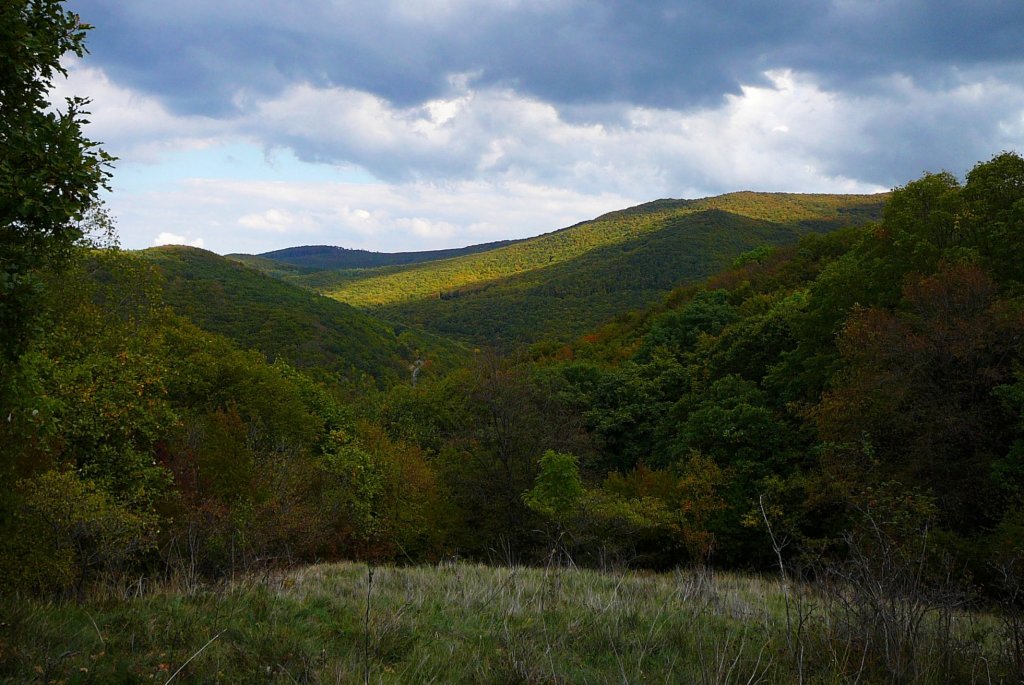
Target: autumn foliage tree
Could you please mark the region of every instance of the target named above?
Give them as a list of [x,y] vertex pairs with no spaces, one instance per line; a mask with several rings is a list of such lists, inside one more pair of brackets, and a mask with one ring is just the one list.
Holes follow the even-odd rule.
[[873,308],[856,309],[847,322],[838,343],[846,365],[834,388],[825,395],[815,414],[824,438],[846,442],[869,441],[884,470],[935,492],[945,522],[967,528],[989,519],[998,498],[978,496],[991,490],[990,465],[1005,452],[1010,424],[994,389],[1012,380],[1012,366],[1006,362],[1018,352],[1024,331],[1024,311],[1019,304],[999,298],[996,284],[979,266],[951,265],[928,277],[910,276],[904,290],[903,307],[896,311]]

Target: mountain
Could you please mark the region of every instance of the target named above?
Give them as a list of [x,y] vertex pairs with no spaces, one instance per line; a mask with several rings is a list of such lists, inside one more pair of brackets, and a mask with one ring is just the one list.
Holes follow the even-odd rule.
[[476,343],[505,345],[547,339],[568,340],[619,314],[652,303],[681,283],[705,277],[729,264],[742,253],[766,245],[794,244],[801,236],[874,221],[880,217],[887,195],[837,195],[740,192],[697,200],[661,200],[615,212],[573,226],[508,245],[446,259],[362,269],[351,268],[290,275],[289,280],[384,317]]
[[144,250],[139,254],[159,269],[165,277],[164,300],[179,314],[206,330],[224,335],[244,347],[256,348],[272,360],[279,357],[315,375],[353,380],[368,376],[380,385],[408,378],[410,365],[419,357],[435,368],[449,368],[465,353],[458,344],[400,325],[392,326],[343,303],[281,281],[236,262],[201,249],[181,246],[165,246]]

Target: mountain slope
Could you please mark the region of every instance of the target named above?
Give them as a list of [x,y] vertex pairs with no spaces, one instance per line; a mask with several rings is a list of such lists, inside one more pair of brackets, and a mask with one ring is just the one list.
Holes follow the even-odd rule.
[[659,300],[682,281],[704,278],[729,263],[738,255],[764,244],[787,244],[797,241],[799,232],[712,209],[677,221],[669,221],[664,228],[619,244],[597,247],[572,260],[495,281],[474,284],[443,294],[440,298],[387,305],[374,310],[389,318],[423,326],[443,334],[479,342],[515,343],[542,340],[568,341],[623,312],[641,308]]
[[887,196],[774,194],[743,192],[698,200],[661,200],[605,215],[577,225],[486,252],[426,263],[359,270],[326,271],[296,276],[294,280],[355,306],[371,308],[389,319],[421,325],[436,332],[480,343],[528,342],[546,338],[566,340],[618,314],[651,303],[683,281],[702,278],[729,264],[737,255],[761,245],[791,244],[803,235],[877,220]]
[[180,246],[166,246],[141,251],[141,255],[156,266],[166,277],[165,299],[172,308],[204,329],[224,335],[246,347],[258,349],[271,359],[279,357],[300,368],[314,371],[316,375],[354,380],[367,376],[383,384],[408,378],[408,366],[418,358],[423,358],[437,369],[452,366],[464,351],[456,344],[406,327],[394,327],[347,305],[275,279],[228,259],[200,249]]

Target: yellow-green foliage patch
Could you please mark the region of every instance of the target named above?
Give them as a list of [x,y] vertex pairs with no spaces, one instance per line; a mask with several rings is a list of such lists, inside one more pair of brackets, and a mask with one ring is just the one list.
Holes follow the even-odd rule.
[[565,341],[621,313],[648,305],[681,283],[706,276],[729,264],[737,255],[759,246],[791,244],[804,235],[877,219],[886,196],[770,194],[744,192],[700,200],[663,200],[616,212],[571,227],[484,252],[411,265],[329,271],[288,277],[341,301],[377,311],[387,317],[474,342],[510,342],[557,338]]

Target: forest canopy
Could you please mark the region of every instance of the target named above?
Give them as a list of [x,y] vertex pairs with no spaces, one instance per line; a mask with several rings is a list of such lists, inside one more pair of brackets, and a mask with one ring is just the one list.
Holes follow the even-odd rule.
[[[936,555],[969,567],[975,579],[994,583],[994,565],[1017,554],[1020,501],[1024,488],[1023,274],[1018,258],[1024,234],[1024,159],[1005,152],[974,168],[963,183],[947,174],[930,174],[894,190],[881,223],[806,236],[793,246],[753,250],[704,282],[681,286],[658,306],[608,324],[572,344],[541,344],[506,358],[480,351],[461,370],[374,387],[300,370],[183,319],[164,304],[165,282],[149,259],[115,250],[80,249],[60,273],[43,271],[42,329],[18,359],[18,387],[2,429],[6,472],[13,485],[5,505],[3,558],[9,587],[72,593],[91,578],[130,568],[182,568],[213,576],[256,565],[340,558],[427,560],[454,553],[485,559],[541,560],[553,539],[579,564],[614,558],[625,564],[663,568],[698,561],[734,567],[769,568],[774,554],[764,518],[794,541],[790,554],[842,559],[852,534],[871,517],[934,530]],[[35,544],[45,530],[52,547]]]

